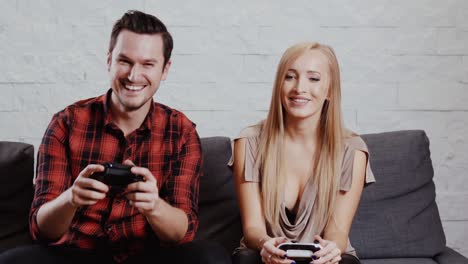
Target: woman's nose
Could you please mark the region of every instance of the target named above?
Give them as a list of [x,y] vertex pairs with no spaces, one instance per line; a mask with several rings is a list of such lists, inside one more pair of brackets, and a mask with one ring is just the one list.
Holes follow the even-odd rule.
[[295,91],[296,89],[297,93],[302,93],[306,92],[306,82],[300,78],[298,78],[295,86]]

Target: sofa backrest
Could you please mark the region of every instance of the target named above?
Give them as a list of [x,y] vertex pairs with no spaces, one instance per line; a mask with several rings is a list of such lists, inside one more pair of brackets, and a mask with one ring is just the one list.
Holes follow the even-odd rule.
[[[435,187],[432,180],[433,170],[430,155],[428,138],[423,131],[399,131],[376,134],[361,135],[369,148],[371,166],[375,175],[377,182],[366,187],[363,193],[359,207],[353,222],[350,238],[360,257],[365,258],[409,257],[434,256],[445,247],[445,238],[435,200]],[[199,227],[195,240],[210,239],[220,242],[230,252],[238,246],[242,234],[240,217],[231,169],[226,165],[232,153],[230,139],[226,137],[201,138],[204,157],[203,175],[200,180]],[[0,213],[0,252],[7,248],[29,242],[28,221],[28,214],[33,194],[32,185],[34,157],[33,145],[14,142],[0,142]]]
[[216,241],[220,243],[231,253],[239,244],[242,233],[240,215],[236,195],[232,172],[227,164],[231,156],[231,146],[230,139],[226,137],[211,137],[201,139],[203,153],[204,157],[203,174],[200,180],[199,211],[199,227],[196,235],[195,240],[200,240],[207,239]]
[[430,156],[429,141],[424,131],[413,130],[411,131],[401,131],[362,135],[369,148],[371,166],[376,178],[376,182],[366,187],[362,195],[360,205],[354,219],[350,236],[351,243],[356,249],[361,258],[414,257],[431,257],[442,251],[445,246],[445,237],[435,199],[435,186],[433,180],[433,169]]
[[30,243],[31,240],[29,234],[28,217],[29,211],[33,196],[34,154],[33,146],[25,143],[0,141],[0,210],[1,214],[0,221],[0,252],[19,245]]

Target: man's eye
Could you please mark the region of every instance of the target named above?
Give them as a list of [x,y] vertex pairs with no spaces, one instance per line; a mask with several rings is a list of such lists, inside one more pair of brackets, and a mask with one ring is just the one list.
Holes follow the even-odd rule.
[[124,60],[119,60],[119,63],[125,65],[129,65],[130,63],[128,61]]
[[154,66],[154,64],[148,63],[143,65],[146,67],[149,67],[150,68]]

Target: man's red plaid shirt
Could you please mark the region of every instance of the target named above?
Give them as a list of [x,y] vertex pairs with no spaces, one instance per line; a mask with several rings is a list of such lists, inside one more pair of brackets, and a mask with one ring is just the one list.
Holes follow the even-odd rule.
[[[39,149],[38,156],[35,195],[30,214],[30,229],[34,239],[42,240],[36,221],[37,212],[41,205],[55,198],[71,186],[78,175],[88,164],[100,164],[106,162],[120,163],[128,159],[138,166],[148,168],[156,178],[160,197],[173,206],[182,209],[187,215],[189,224],[187,232],[180,243],[192,241],[199,223],[197,218],[199,177],[201,173],[202,157],[200,140],[193,123],[182,113],[161,104],[153,103],[147,116],[140,128],[125,137],[123,133],[113,122],[108,106],[111,90],[106,95],[78,102],[55,114],[46,131]],[[104,246],[114,257],[115,261],[122,261],[129,257],[142,251],[148,241],[159,241],[144,217],[136,208],[132,207],[122,194],[108,195],[108,196],[94,205],[78,208],[69,230],[57,241],[46,241],[53,245],[61,245],[95,250]]]

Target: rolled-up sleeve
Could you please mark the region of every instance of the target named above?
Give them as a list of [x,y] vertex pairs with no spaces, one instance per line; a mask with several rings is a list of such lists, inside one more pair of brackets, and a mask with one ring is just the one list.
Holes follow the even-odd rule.
[[[54,199],[67,189],[70,185],[71,179],[68,168],[67,153],[66,148],[64,143],[67,137],[65,121],[63,117],[64,113],[60,112],[53,117],[46,131],[38,151],[37,166],[37,171],[35,181],[35,192],[29,215],[30,232],[33,239],[37,240],[41,239],[37,221],[37,214],[40,207],[44,204]],[[57,241],[53,242],[54,244],[62,242],[66,234],[62,238]]]
[[181,125],[188,129],[183,129],[184,133],[182,134],[178,152],[172,164],[172,174],[169,178],[166,184],[167,190],[167,201],[173,206],[182,210],[187,214],[188,220],[188,228],[186,234],[179,242],[180,244],[192,241],[193,240],[198,227],[198,210],[199,188],[199,179],[201,175],[203,162],[200,138],[197,133],[194,124],[187,120],[188,123]]

